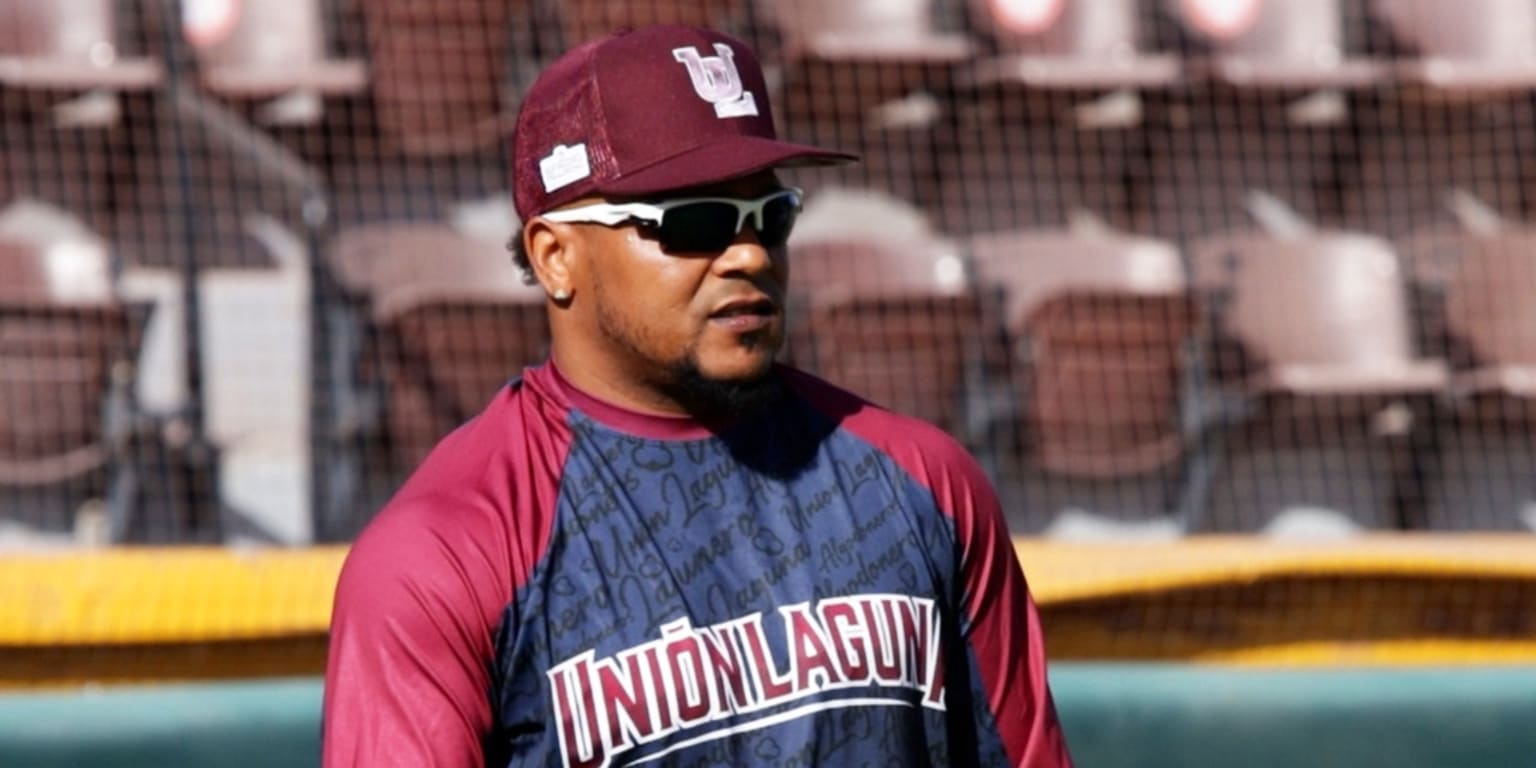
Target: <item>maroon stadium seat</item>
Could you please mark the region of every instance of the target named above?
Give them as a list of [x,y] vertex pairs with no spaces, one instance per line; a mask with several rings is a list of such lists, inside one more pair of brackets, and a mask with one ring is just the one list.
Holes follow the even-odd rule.
[[975,233],[1058,228],[1083,214],[1107,220],[1119,227],[1129,227],[1133,208],[1128,179],[1142,164],[1134,155],[1141,141],[1143,108],[1140,95],[1123,91],[1108,95],[1093,91],[1037,88],[1014,80],[1001,80],[964,93],[955,103],[956,114],[937,131],[934,171],[939,181],[937,208],[946,231]]
[[1026,406],[1036,465],[1048,471],[1073,476],[1109,476],[1140,473],[1165,466],[1182,453],[1175,409],[1179,346],[1189,335],[1193,319],[1180,257],[1174,247],[1159,241],[1113,234],[1087,235],[1063,231],[1029,231],[976,237],[972,242],[980,278],[1005,289],[1005,323],[1025,360],[1023,389],[1030,399]]
[[1210,78],[1201,88],[1181,90],[1149,104],[1146,121],[1146,165],[1134,182],[1134,228],[1185,242],[1208,233],[1247,229],[1254,224],[1248,209],[1254,192],[1278,199],[1310,221],[1340,222],[1338,196],[1357,137],[1353,121],[1360,101],[1375,95],[1365,87],[1384,81],[1388,66],[1350,50],[1363,45],[1347,32],[1346,3],[1339,0],[1163,0],[1166,7],[1197,44],[1188,51],[1190,71]]
[[1363,101],[1356,115],[1356,133],[1370,140],[1359,142],[1357,159],[1343,166],[1348,172],[1341,177],[1343,219],[1360,228],[1398,240],[1428,228],[1452,228],[1459,225],[1447,203],[1454,195],[1469,196],[1506,219],[1515,220],[1528,212],[1527,196],[1536,162],[1536,105],[1529,97],[1529,88],[1536,83],[1536,6],[1523,0],[1458,3],[1375,0],[1370,5],[1408,50],[1397,74],[1407,82],[1377,98]]
[[1353,56],[1345,43],[1343,9],[1340,0],[1176,0],[1184,24],[1212,43],[1216,51],[1209,62],[1210,74],[1237,86],[1294,88],[1357,87],[1380,81],[1389,73],[1386,64]]
[[969,0],[972,25],[995,46],[998,55],[980,58],[963,70],[955,118],[947,123],[935,145],[939,150],[940,207],[946,229],[971,233],[1059,227],[1083,211],[1123,226],[1129,224],[1126,177],[1131,168],[1131,152],[1139,140],[1145,89],[1170,85],[1182,76],[1177,57],[1149,51],[1143,9],[1138,0]]
[[975,364],[980,353],[980,318],[978,298],[962,281],[941,277],[945,269],[960,269],[957,253],[939,244],[822,240],[794,245],[794,301],[800,306],[801,316],[790,346],[796,363],[883,406],[918,417],[957,433],[962,430],[966,366]]
[[1170,85],[1182,76],[1177,57],[1148,50],[1144,8],[1134,0],[970,0],[970,17],[979,34],[992,41],[998,55],[981,57],[967,66],[959,77],[954,119],[946,122],[936,141],[941,210],[946,229],[970,233],[1061,227],[1081,212],[1108,219],[1118,226],[1130,225],[1127,179],[1137,163],[1132,154],[1141,140],[1146,90]]
[[1439,388],[1447,380],[1443,361],[1417,359],[1414,353],[1405,278],[1399,258],[1388,243],[1368,236],[1345,233],[1322,233],[1293,237],[1258,235],[1219,236],[1205,239],[1196,246],[1193,261],[1197,286],[1229,291],[1232,299],[1225,313],[1225,326],[1261,364],[1242,383],[1253,392],[1278,391],[1301,395],[1361,392],[1420,392]]
[[1354,149],[1354,123],[1337,115],[1323,118],[1298,112],[1294,92],[1284,89],[1226,87],[1199,92],[1180,93],[1149,110],[1146,131],[1159,138],[1147,144],[1147,164],[1134,187],[1133,228],[1187,244],[1209,233],[1248,229],[1255,226],[1254,202],[1257,195],[1274,199],[1312,223],[1338,221],[1338,192],[1352,166],[1338,160]]
[[774,110],[787,138],[859,153],[861,163],[797,171],[796,182],[813,192],[822,187],[839,186],[880,190],[926,207],[936,202],[932,180],[937,174],[932,146],[944,111],[943,96],[952,90],[957,69],[973,53],[972,41],[960,34],[937,29],[932,20],[933,0],[826,2],[819,0],[773,0],[764,10],[782,40],[781,64],[783,95],[775,99]]
[[1505,219],[1518,219],[1526,209],[1526,199],[1536,167],[1536,104],[1523,92],[1483,95],[1476,99],[1416,99],[1411,92],[1399,91],[1357,111],[1357,131],[1372,138],[1359,144],[1357,159],[1345,166],[1348,171],[1341,179],[1343,214],[1352,225],[1398,240],[1430,227],[1449,228],[1460,225],[1451,203],[1457,196],[1473,200]]
[[1446,308],[1450,331],[1466,340],[1477,364],[1457,378],[1457,389],[1469,392],[1491,392],[1522,399],[1536,399],[1536,299],[1536,232],[1519,231],[1465,237],[1461,245],[1460,261],[1448,286]]
[[1142,523],[1170,516],[1185,454],[1180,414],[1180,390],[1184,372],[1182,348],[1192,334],[1196,318],[1179,252],[1166,242],[1114,233],[1083,233],[1064,230],[1025,230],[976,236],[971,242],[979,279],[1004,291],[1005,322],[1014,352],[1012,378],[1020,405],[1022,443],[1009,467],[1027,486],[1011,495],[1031,519],[1017,521],[1025,531],[1060,524],[1061,513],[1074,508],[1099,518]]
[[21,240],[0,239],[0,519],[38,530],[66,532],[75,527],[77,510],[90,499],[105,499],[123,512],[126,468],[122,462],[125,390],[130,383],[142,320],[113,298],[106,284],[104,261],[92,265],[87,252],[62,246],[54,250]]
[[1536,233],[1528,229],[1501,229],[1484,233],[1444,232],[1413,238],[1412,245],[1421,265],[1418,276],[1444,298],[1445,327],[1457,367],[1453,382],[1454,397],[1448,399],[1435,433],[1438,437],[1432,453],[1424,525],[1433,529],[1536,530],[1536,300]]
[[1195,283],[1219,308],[1209,363],[1216,392],[1235,406],[1213,425],[1218,469],[1202,525],[1223,529],[1254,530],[1276,524],[1283,513],[1312,515],[1321,512],[1360,528],[1390,528],[1403,524],[1402,498],[1420,496],[1409,467],[1413,429],[1424,429],[1425,405],[1446,388],[1449,378],[1444,361],[1418,357],[1408,301],[1408,280],[1398,254],[1384,241],[1352,232],[1307,232],[1284,237],[1265,234],[1218,236],[1200,241],[1192,253]]
[[1143,22],[1139,0],[970,0],[972,18],[997,41],[1002,57],[980,62],[975,73],[979,81],[1011,80],[1039,88],[1101,89],[1156,86],[1171,83],[1180,77],[1180,63],[1175,56],[1144,52]]
[[325,20],[319,0],[290,2],[188,1],[183,17],[183,30],[199,56],[204,84],[212,92],[233,100],[271,100],[261,114],[265,122],[300,123],[318,121],[322,97],[360,92],[367,87],[367,74],[362,61],[333,58],[327,53]]
[[433,224],[397,223],[359,228],[343,233],[331,252],[331,265],[341,285],[359,300],[372,330],[373,349],[363,351],[386,394],[385,426],[397,470],[414,468],[436,442],[483,406],[501,385],[519,374],[524,366],[542,361],[547,351],[548,329],[542,290],[525,284],[505,249],[463,236],[448,228]]
[[784,57],[791,60],[806,57],[841,60],[861,60],[952,61],[971,54],[971,44],[963,35],[934,30],[932,0],[850,0],[846,2],[829,3],[818,0],[770,0],[767,11],[783,37]]
[[983,338],[979,301],[956,245],[901,219],[900,208],[878,212],[824,198],[814,200],[791,243],[791,334],[788,351],[797,364],[882,405],[914,415],[958,433],[965,428],[963,410],[967,367],[979,364]]
[[727,28],[743,9],[746,0],[651,0],[647,2],[633,2],[629,0],[562,0],[559,6],[566,45],[573,46],[623,28],[633,28],[655,24],[681,24]]
[[116,30],[117,3],[112,0],[0,0],[0,83],[11,87],[66,91],[101,89],[124,90],[149,88],[163,77],[159,64],[151,60],[121,56]]
[[1469,91],[1526,90],[1536,84],[1536,6],[1525,0],[1463,0],[1457,3],[1440,0],[1372,0],[1372,6],[1378,16],[1384,19],[1400,40],[1416,52],[1416,57],[1402,63],[1400,75],[1430,88]]
[[526,11],[526,0],[358,0],[365,17],[371,64],[370,78],[379,124],[390,149],[407,154],[431,156],[471,153],[498,146],[511,129],[515,116],[515,100],[508,95],[508,23],[515,13]]

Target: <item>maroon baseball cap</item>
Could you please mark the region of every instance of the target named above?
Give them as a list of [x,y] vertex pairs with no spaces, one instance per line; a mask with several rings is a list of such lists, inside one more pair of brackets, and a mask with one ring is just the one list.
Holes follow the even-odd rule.
[[778,140],[761,67],[754,53],[741,40],[707,28],[660,24],[622,32],[575,47],[550,65],[527,92],[519,113],[512,142],[515,207],[523,220],[594,193],[609,196],[641,196],[720,182],[776,167],[838,163],[857,159],[852,155]]

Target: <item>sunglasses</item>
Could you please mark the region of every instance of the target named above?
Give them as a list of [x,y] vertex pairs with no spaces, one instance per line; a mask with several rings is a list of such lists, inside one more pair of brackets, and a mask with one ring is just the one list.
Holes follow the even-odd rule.
[[593,223],[611,226],[633,222],[655,233],[662,247],[669,252],[702,253],[723,251],[733,243],[750,215],[759,242],[766,248],[778,248],[786,243],[801,208],[802,191],[795,188],[784,188],[751,200],[720,197],[698,197],[656,202],[614,203],[599,203],[545,213],[543,217],[549,221],[565,223]]

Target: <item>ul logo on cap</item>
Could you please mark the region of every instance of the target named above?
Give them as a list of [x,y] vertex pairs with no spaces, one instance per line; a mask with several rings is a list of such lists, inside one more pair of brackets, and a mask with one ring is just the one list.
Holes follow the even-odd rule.
[[734,63],[732,49],[724,43],[714,43],[717,56],[703,57],[693,47],[681,47],[672,50],[674,58],[686,66],[695,91],[699,97],[713,104],[718,119],[759,115],[753,94],[744,90],[739,73]]

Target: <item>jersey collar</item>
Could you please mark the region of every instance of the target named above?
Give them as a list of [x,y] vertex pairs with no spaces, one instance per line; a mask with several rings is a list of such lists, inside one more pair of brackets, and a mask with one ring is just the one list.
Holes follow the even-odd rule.
[[667,440],[695,440],[715,437],[725,426],[712,427],[686,415],[672,416],[640,412],[603,400],[584,391],[569,382],[560,372],[552,357],[546,363],[527,372],[525,378],[565,407],[580,412],[603,426],[638,437]]

